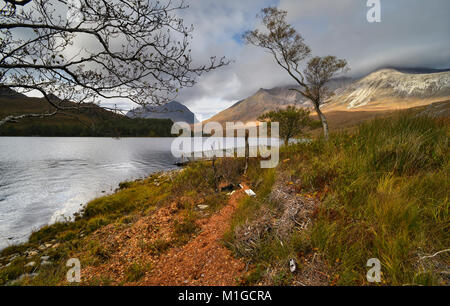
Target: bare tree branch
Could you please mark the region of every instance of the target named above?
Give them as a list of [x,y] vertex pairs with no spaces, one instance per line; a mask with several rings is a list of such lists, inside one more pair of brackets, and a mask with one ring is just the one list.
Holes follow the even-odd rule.
[[177,12],[188,8],[182,0],[177,1],[125,0],[102,1],[92,0],[79,0],[80,6],[73,6],[72,1],[58,0],[10,1],[0,0],[6,2],[0,13],[0,85],[12,88],[22,92],[34,89],[57,97],[59,102],[48,101],[56,110],[66,110],[70,107],[63,103],[69,101],[79,104],[82,108],[109,99],[122,99],[142,106],[163,104],[175,98],[181,88],[194,86],[199,75],[230,63],[228,59],[212,57],[205,63],[197,66],[193,64],[190,44],[194,27],[186,27]]
[[320,108],[330,94],[326,84],[339,72],[346,71],[347,63],[345,60],[338,59],[334,56],[314,57],[308,61],[303,71],[301,69],[303,61],[310,56],[311,52],[310,48],[305,44],[302,36],[286,21],[287,13],[286,11],[279,10],[275,7],[263,8],[259,17],[268,32],[263,33],[256,29],[248,32],[243,35],[247,43],[266,49],[274,58],[278,65],[282,67],[300,86],[301,89],[290,89],[298,92],[311,101],[322,123],[325,137],[328,137],[328,124],[325,116]]

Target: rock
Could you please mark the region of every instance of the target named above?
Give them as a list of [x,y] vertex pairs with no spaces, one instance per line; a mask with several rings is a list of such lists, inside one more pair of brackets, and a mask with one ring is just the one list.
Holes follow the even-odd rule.
[[45,246],[47,248],[51,247],[53,245],[50,243],[46,243]]
[[52,262],[44,260],[45,261],[42,261],[40,265],[43,266],[44,266],[52,265]]
[[42,251],[46,249],[45,245],[41,245],[37,248]]
[[197,205],[198,208],[202,210],[206,209],[210,206],[208,205]]
[[44,261],[48,261],[50,257],[51,256],[41,256],[41,260]]
[[297,265],[294,259],[290,259],[289,264],[290,271],[293,273],[296,271]]
[[36,256],[38,253],[38,251],[34,250],[29,250],[31,251],[27,251],[26,254],[28,258],[31,257]]
[[32,261],[30,262],[29,262],[24,266],[27,267],[32,267],[36,265],[36,262]]
[[14,254],[10,257],[9,262],[15,261],[14,260],[19,257],[19,254]]

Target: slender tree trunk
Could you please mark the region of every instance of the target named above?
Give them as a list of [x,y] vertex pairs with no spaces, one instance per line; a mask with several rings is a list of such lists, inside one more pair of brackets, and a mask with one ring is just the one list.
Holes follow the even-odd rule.
[[328,123],[326,118],[322,111],[320,110],[319,103],[314,102],[315,109],[318,116],[321,121],[323,128],[324,136],[327,140],[329,136],[329,134]]

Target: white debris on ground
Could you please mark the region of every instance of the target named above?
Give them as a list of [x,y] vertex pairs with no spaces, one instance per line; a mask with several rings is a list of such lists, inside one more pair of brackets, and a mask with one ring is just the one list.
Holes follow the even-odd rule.
[[[255,192],[252,190],[248,188],[249,189],[245,189],[244,192],[248,195],[252,197],[256,196]],[[241,184],[237,185],[242,189],[244,189],[244,186]]]
[[250,196],[253,197],[257,195],[252,191],[254,190],[248,189],[244,191],[246,192],[245,193]]
[[294,259],[290,259],[289,264],[290,271],[293,273],[295,272],[297,267],[296,263]]

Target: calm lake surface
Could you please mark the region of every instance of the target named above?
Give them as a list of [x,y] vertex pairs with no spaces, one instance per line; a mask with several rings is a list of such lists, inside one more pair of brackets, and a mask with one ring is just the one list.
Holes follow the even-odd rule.
[[12,244],[26,241],[30,233],[42,226],[62,219],[62,216],[70,217],[89,201],[104,194],[113,192],[120,182],[140,178],[161,170],[167,170],[177,168],[173,165],[177,160],[170,151],[173,138],[125,138],[121,139],[101,138],[57,138],[35,137],[0,137],[0,249]]
[[[174,163],[182,159],[172,156],[171,147],[173,142],[175,150],[185,156],[192,151],[221,151],[246,146],[243,138],[230,139],[232,144],[225,138],[203,138],[199,143],[190,139],[191,143],[188,147],[176,145],[175,138],[124,138],[120,139],[104,138],[36,137],[0,137],[0,248],[26,241],[31,232],[45,225],[64,220],[80,210],[90,200],[113,192],[121,182],[145,177],[154,172],[175,169]],[[250,148],[255,148],[261,140],[266,145],[264,139],[249,138]],[[265,139],[270,141],[274,146],[278,146],[278,139]]]

